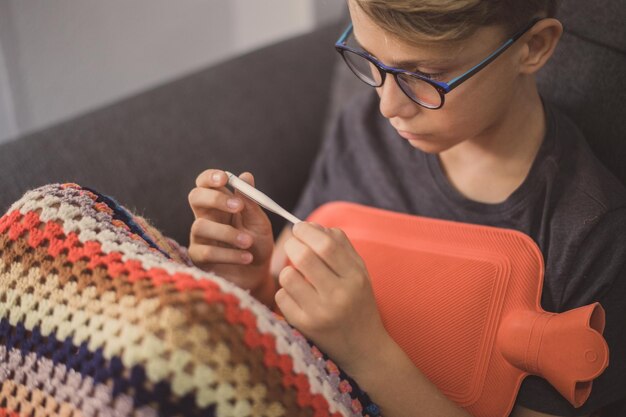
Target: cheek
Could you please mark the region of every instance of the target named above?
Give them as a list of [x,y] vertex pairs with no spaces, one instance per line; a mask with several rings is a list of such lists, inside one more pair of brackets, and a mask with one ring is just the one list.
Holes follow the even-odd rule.
[[455,138],[462,138],[474,135],[489,112],[484,104],[484,100],[470,89],[465,89],[463,85],[446,95],[444,105],[441,109],[433,111],[430,115],[429,122],[433,124],[438,132],[452,140]]
[[[484,74],[477,74],[475,79],[471,79],[466,83],[454,90],[446,96],[446,102],[443,108],[448,114],[447,120],[451,129],[455,130],[457,134],[471,135],[475,134],[500,120],[507,110],[512,100],[513,85],[511,79],[504,74],[497,74],[500,76],[484,77],[478,77]],[[460,128],[464,132],[458,132]],[[485,72],[485,76],[490,74]]]

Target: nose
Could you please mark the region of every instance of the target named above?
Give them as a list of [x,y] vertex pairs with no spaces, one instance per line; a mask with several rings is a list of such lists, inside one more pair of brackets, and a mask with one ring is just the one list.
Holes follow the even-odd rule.
[[399,87],[395,79],[391,74],[387,74],[385,81],[381,87],[376,88],[377,91],[380,98],[379,108],[381,113],[385,118],[389,119],[397,117],[404,118],[409,118],[420,112],[420,106],[415,103],[410,99],[406,95]]

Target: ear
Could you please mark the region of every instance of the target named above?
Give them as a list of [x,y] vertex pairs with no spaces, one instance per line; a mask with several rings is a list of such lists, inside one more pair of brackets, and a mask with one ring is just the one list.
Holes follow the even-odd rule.
[[524,52],[521,57],[520,66],[520,71],[525,74],[533,74],[545,65],[552,55],[563,32],[563,26],[557,19],[551,18],[541,20],[521,39],[526,41],[523,46]]

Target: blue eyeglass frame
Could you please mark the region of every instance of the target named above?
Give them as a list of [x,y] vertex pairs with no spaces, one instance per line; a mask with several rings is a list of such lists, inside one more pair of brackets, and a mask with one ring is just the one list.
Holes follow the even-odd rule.
[[[387,66],[382,63],[366,51],[355,49],[346,45],[347,40],[353,31],[353,26],[351,22],[335,44],[335,48],[345,61],[344,51],[348,51],[358,55],[366,59],[376,66],[382,73],[380,85],[374,87],[379,87],[383,85],[385,81],[385,76],[387,73],[393,75],[400,88],[407,97],[420,106],[433,110],[440,109],[445,104],[445,95],[450,92],[484,68],[504,52],[537,23],[546,18],[542,17],[531,19],[530,23],[513,35],[496,50],[479,63],[461,75],[447,82],[433,80],[421,74]],[[441,99],[441,104],[437,107],[430,107],[418,102],[408,94],[404,90],[397,81],[397,74],[403,74],[420,79],[431,85],[439,92]]]

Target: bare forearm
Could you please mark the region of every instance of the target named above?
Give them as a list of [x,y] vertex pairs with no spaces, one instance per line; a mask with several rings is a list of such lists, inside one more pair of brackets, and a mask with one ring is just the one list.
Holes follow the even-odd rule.
[[435,417],[471,417],[467,412],[443,395],[410,360],[407,356],[391,338],[387,337],[383,343],[376,345],[376,351],[366,363],[364,369],[356,369],[352,371],[353,376],[363,390],[367,392],[371,399],[380,406],[382,413],[385,417],[418,417],[422,416]]

